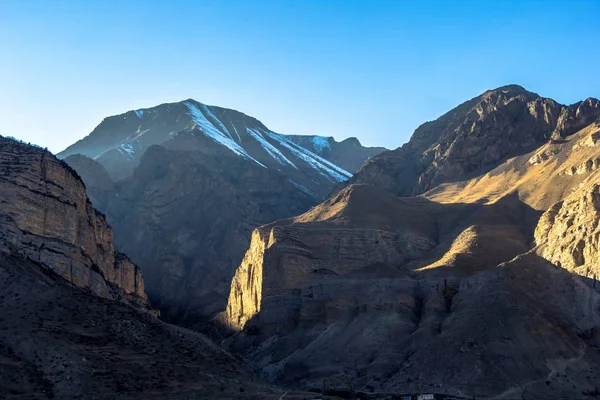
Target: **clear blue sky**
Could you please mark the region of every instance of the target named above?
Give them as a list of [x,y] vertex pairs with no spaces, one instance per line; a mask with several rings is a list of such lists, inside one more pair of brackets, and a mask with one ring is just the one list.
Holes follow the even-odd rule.
[[45,146],[56,152],[91,132],[104,117],[134,109],[191,98],[205,103],[234,108],[256,117],[276,132],[329,135],[339,139],[355,135],[365,144],[394,148],[405,142],[416,127],[485,90],[513,82],[563,103],[572,103],[587,97],[600,97],[600,1],[517,1],[287,0],[158,1],[98,0],[0,0],[0,133]]

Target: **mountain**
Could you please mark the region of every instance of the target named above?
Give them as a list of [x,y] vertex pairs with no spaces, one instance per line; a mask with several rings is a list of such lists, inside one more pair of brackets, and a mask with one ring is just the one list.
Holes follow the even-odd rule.
[[490,90],[417,129],[409,142],[401,148],[374,156],[352,179],[321,204],[298,216],[273,222],[255,230],[245,256],[234,275],[226,310],[218,317],[236,333],[225,341],[225,346],[255,368],[265,380],[288,386],[366,393],[381,397],[410,393],[434,393],[471,398],[591,398],[598,392],[600,349],[600,286],[597,275],[600,167],[600,122],[597,99],[589,99],[567,107],[513,85]]
[[180,132],[196,128],[213,143],[211,147],[223,148],[264,168],[282,170],[293,179],[307,173],[311,179],[300,179],[300,183],[324,196],[328,194],[327,190],[320,190],[314,185],[325,185],[329,182],[339,182],[347,180],[367,159],[387,149],[381,148],[364,148],[355,137],[338,143],[332,137],[284,135],[273,132],[256,119],[234,110],[203,104],[191,99],[176,103],[164,104],[151,108],[137,110],[106,118],[87,136],[58,154],[58,158],[65,158],[71,155],[80,154],[96,160],[105,167],[113,180],[118,180],[130,175],[139,163],[145,150],[151,146],[163,144]]
[[203,321],[224,310],[233,273],[242,259],[253,229],[268,222],[302,213],[325,198],[333,189],[351,176],[341,165],[355,170],[370,157],[384,150],[380,148],[363,148],[355,138],[339,142],[325,137],[283,135],[272,132],[257,120],[239,112],[187,100],[180,103],[166,104],[105,119],[92,133],[60,154],[82,176],[94,205],[106,214],[115,232],[115,241],[119,249],[127,253],[143,270],[150,299],[161,311],[164,319],[203,330]]
[[376,184],[402,196],[420,194],[442,183],[462,180],[466,177],[479,175],[497,166],[509,158],[527,153],[552,139],[558,140],[578,131],[593,122],[600,114],[600,101],[591,98],[569,106],[560,105],[552,99],[544,98],[517,85],[510,85],[486,92],[460,105],[434,121],[425,123],[416,129],[409,142],[398,149],[380,154],[367,162],[350,182]]
[[[260,382],[237,360],[200,334],[161,322],[148,304],[141,272],[125,255],[116,251],[112,243],[112,232],[103,215],[92,208],[81,179],[67,164],[46,151],[0,136],[0,399],[165,399],[252,398],[279,399],[283,393]],[[288,393],[293,398],[307,398],[300,393]]]

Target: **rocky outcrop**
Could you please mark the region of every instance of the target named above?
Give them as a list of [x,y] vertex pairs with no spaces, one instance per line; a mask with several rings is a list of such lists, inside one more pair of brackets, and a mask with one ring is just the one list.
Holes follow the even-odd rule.
[[[350,182],[367,183],[383,187],[398,195],[407,196],[424,193],[442,183],[464,180],[487,172],[512,157],[528,153],[552,139],[561,139],[578,131],[596,120],[599,114],[599,101],[591,98],[571,106],[563,106],[551,99],[541,97],[514,84],[486,92],[462,104],[434,121],[426,123],[417,128],[408,143],[393,151],[383,153],[368,161]],[[538,158],[532,158],[531,163],[539,163]]]
[[597,262],[599,254],[600,238],[600,186],[596,183],[585,189],[576,191],[562,201],[557,203],[544,213],[540,220],[535,232],[538,254],[544,258],[562,268],[593,279],[600,277],[600,267]]
[[[301,303],[302,294],[300,288],[328,277],[351,274],[369,266],[401,264],[416,258],[436,245],[437,234],[435,220],[428,213],[385,192],[367,186],[353,185],[301,216],[262,227],[254,231],[248,251],[233,279],[226,312],[226,321],[229,326],[239,330],[261,310],[261,304],[266,301],[275,311],[269,307],[261,313],[261,319],[269,320],[268,325],[276,326],[296,320],[298,316],[289,314],[299,310],[292,305]],[[367,204],[372,211],[365,211]]]
[[101,297],[118,298],[122,292],[134,302],[144,306],[147,302],[142,275],[138,268],[125,256],[116,251],[113,245],[113,234],[104,216],[95,210],[86,196],[85,186],[73,169],[46,151],[22,144],[10,139],[0,138],[0,230],[2,251],[6,254],[15,254],[39,263],[77,286],[88,289]]
[[553,134],[553,138],[556,139],[564,138],[578,131],[592,123],[600,117],[600,103],[599,99],[589,98],[585,100],[563,108],[560,114]]

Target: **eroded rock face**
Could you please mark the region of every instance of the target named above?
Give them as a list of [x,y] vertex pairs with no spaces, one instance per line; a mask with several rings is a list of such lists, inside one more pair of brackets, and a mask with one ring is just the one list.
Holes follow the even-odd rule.
[[[563,106],[551,99],[541,97],[514,84],[485,92],[479,96],[462,104],[434,121],[426,123],[417,128],[408,143],[393,151],[377,155],[364,166],[350,182],[368,183],[383,187],[398,195],[407,196],[422,193],[442,183],[463,180],[487,172],[509,158],[530,152],[552,138],[559,139],[572,134],[593,122],[599,115],[599,101],[591,98],[571,106]],[[531,163],[538,163],[542,160],[535,158]]]
[[589,278],[596,279],[600,276],[600,267],[598,263],[600,239],[600,187],[597,183],[587,189],[576,191],[565,199],[551,207],[541,218],[535,232],[536,243],[538,244],[538,253],[547,260],[567,270]]
[[555,266],[528,250],[533,247],[533,229],[540,214],[522,203],[515,193],[490,204],[439,204],[423,198],[397,198],[376,187],[352,184],[324,203],[298,217],[267,225],[254,231],[251,244],[233,280],[228,306],[222,317],[236,333],[224,344],[254,367],[263,378],[283,385],[317,389],[354,390],[379,393],[435,392],[465,397],[534,398],[578,397],[582,390],[591,391],[599,375],[594,366],[600,357],[596,327],[600,325],[600,297],[592,283]]
[[116,251],[112,242],[113,236],[104,216],[95,210],[86,196],[85,187],[78,175],[66,164],[55,158],[51,153],[4,138],[0,138],[0,219],[2,240],[0,244],[4,253],[16,254],[38,262],[79,287],[87,288],[101,297],[116,298],[121,290],[135,302],[142,304],[146,303],[143,278],[138,268],[125,256]]
[[[227,324],[234,329],[242,329],[247,321],[261,311],[261,303],[266,300],[270,304],[262,310],[260,318],[269,322],[262,324],[275,327],[298,320],[299,315],[292,315],[298,312],[302,294],[298,289],[313,282],[320,282],[324,276],[334,276],[351,274],[369,266],[401,264],[416,258],[436,245],[437,233],[435,220],[430,214],[381,190],[369,186],[353,185],[302,216],[262,227],[254,231],[248,251],[233,279],[226,314]],[[370,213],[363,210],[366,206],[374,208]]]
[[600,117],[600,101],[593,98],[589,98],[585,100],[563,108],[557,122],[557,125],[553,134],[553,138],[564,138],[571,134],[576,132],[593,122]]

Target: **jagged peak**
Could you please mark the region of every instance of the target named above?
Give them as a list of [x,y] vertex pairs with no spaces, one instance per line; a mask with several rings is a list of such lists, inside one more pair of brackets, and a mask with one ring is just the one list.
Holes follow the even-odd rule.
[[517,92],[526,93],[532,93],[523,87],[517,84],[510,84],[486,91],[487,92],[512,92],[519,93]]

